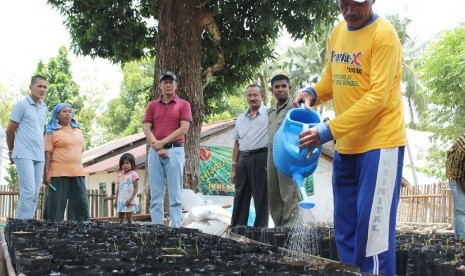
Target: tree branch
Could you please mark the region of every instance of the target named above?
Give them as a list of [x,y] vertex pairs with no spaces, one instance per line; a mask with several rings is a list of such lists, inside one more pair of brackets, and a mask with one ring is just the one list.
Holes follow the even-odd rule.
[[218,71],[222,69],[225,63],[224,55],[222,50],[220,46],[221,38],[221,33],[213,17],[217,14],[212,12],[205,14],[200,22],[201,26],[205,27],[208,32],[211,36],[214,44],[220,51],[217,58],[216,62],[210,66],[203,69],[202,74],[202,91],[206,87],[212,78],[213,74]]

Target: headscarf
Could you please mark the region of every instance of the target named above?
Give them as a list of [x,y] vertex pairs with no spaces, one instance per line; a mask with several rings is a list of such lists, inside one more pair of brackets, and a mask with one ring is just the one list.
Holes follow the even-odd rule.
[[[70,107],[72,111],[73,110],[71,105],[68,103],[59,103],[54,107],[51,118],[47,124],[46,132],[49,134],[61,128],[61,125],[59,124],[59,120],[57,117],[58,113],[65,107]],[[73,118],[71,119],[70,125],[74,128],[81,128],[78,122]],[[73,115],[74,117],[74,113],[73,111]]]

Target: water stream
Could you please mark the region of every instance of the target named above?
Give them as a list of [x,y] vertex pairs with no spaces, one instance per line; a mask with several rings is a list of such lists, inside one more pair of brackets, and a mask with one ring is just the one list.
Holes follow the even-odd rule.
[[290,231],[288,238],[285,244],[285,248],[290,250],[283,253],[283,257],[295,260],[304,260],[304,254],[318,255],[319,251],[318,244],[318,237],[316,223],[312,213],[311,209],[300,208],[300,209],[294,224]]

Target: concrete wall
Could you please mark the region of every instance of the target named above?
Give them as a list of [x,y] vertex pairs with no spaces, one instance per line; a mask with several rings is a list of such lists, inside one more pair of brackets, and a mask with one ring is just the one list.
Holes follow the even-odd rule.
[[315,203],[315,207],[311,210],[316,222],[333,222],[333,205],[332,182],[332,162],[324,158],[320,157],[320,160],[317,169],[313,174],[314,178],[314,195],[310,196],[309,200]]

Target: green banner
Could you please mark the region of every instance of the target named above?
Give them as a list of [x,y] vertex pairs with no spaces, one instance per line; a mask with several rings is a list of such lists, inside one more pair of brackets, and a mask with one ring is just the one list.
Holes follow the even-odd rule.
[[215,195],[234,196],[234,184],[230,183],[230,178],[232,154],[232,148],[228,147],[214,146],[207,146],[201,145],[200,148],[200,188],[201,193],[205,195]]
[[[234,184],[230,183],[230,178],[232,154],[232,147],[213,146],[201,145],[199,150],[200,158],[200,182],[199,186],[200,190],[203,195],[211,195],[234,196],[235,189]],[[308,195],[314,194],[313,175],[305,178],[305,189]]]

